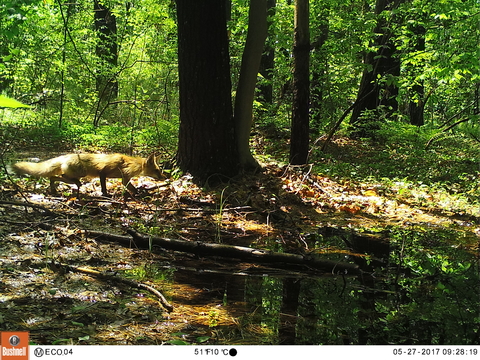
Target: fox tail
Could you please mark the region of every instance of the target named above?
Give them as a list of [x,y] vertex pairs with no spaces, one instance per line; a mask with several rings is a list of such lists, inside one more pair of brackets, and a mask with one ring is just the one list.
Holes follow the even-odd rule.
[[10,166],[11,171],[18,175],[30,175],[36,177],[49,177],[55,175],[56,166],[47,162],[42,162],[38,163],[32,162],[19,162]]

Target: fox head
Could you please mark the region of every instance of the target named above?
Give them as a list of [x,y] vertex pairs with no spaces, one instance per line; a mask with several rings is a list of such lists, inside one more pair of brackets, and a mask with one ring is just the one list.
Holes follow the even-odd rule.
[[145,164],[145,167],[143,173],[145,176],[149,176],[154,178],[158,180],[164,180],[168,178],[169,177],[157,163],[155,155],[153,153],[147,157]]

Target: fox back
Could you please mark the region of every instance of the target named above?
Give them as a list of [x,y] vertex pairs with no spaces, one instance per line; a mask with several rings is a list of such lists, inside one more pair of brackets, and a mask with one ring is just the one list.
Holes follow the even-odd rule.
[[52,193],[56,192],[54,181],[60,181],[77,184],[78,189],[81,185],[80,178],[86,177],[93,178],[99,176],[103,194],[107,196],[106,185],[106,178],[121,178],[124,185],[128,187],[131,192],[135,190],[130,183],[131,177],[142,176],[149,176],[163,181],[167,177],[156,162],[156,157],[152,154],[147,158],[133,157],[121,154],[69,154],[47,160],[39,163],[25,162],[21,162],[17,163],[12,166],[13,171],[20,175],[27,174],[36,177],[46,177],[50,178]]

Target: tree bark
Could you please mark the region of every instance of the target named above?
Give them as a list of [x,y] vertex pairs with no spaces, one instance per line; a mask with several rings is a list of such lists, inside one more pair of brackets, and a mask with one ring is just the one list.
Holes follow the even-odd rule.
[[[259,98],[265,105],[269,110],[273,104],[273,86],[272,82],[273,78],[273,74],[275,63],[275,48],[273,45],[273,40],[269,39],[266,44],[264,51],[261,58],[260,69],[259,71],[262,77],[267,81],[259,86]],[[270,19],[273,17],[276,11],[276,0],[267,0],[267,14]],[[272,22],[271,20],[267,22],[267,28],[270,29]],[[269,36],[269,31],[267,29],[267,40]]]
[[[418,126],[424,126],[424,113],[425,91],[423,80],[419,80],[412,88],[413,93],[409,104],[409,108],[410,124]],[[426,30],[424,26],[418,25],[413,29],[414,39],[414,50],[420,52],[425,51],[425,38]],[[415,73],[421,73],[421,69],[424,65],[417,65]]]
[[84,235],[106,241],[110,241],[121,244],[125,246],[132,246],[133,242],[137,248],[150,249],[154,246],[170,250],[191,253],[201,256],[219,256],[229,258],[234,258],[259,263],[275,264],[280,268],[288,268],[294,265],[305,266],[306,270],[315,269],[337,274],[346,274],[353,275],[359,273],[359,266],[351,263],[334,261],[330,260],[290,253],[283,253],[260,249],[222,244],[164,238],[142,234],[132,229],[128,229],[127,232],[130,236],[124,235],[113,234],[92,230],[86,230]]
[[[283,253],[260,249],[222,244],[217,244],[176,239],[171,239],[144,235],[139,233],[134,230],[126,230],[133,238],[137,246],[141,247],[148,248],[154,245],[167,249],[192,253],[202,256],[218,256],[241,259],[254,262],[276,264],[285,267],[289,264],[294,265],[303,265],[313,269],[317,269],[334,273],[349,274],[357,274],[359,269],[358,265],[347,263],[289,253]],[[93,232],[89,232],[90,235],[96,234],[100,237],[104,238],[105,234]],[[122,240],[124,237],[116,235],[113,241]]]
[[310,48],[309,27],[309,0],[296,0],[295,7],[295,35],[293,53],[294,58],[293,105],[293,112],[291,130],[290,159],[290,163],[294,165],[299,165],[306,164],[308,159],[309,143],[309,61]]
[[259,167],[258,163],[251,154],[249,141],[253,118],[253,102],[255,94],[255,89],[263,50],[267,34],[267,4],[266,0],[250,0],[248,32],[242,59],[240,74],[235,100],[235,123],[239,156],[242,167],[248,169],[252,168],[255,169]]
[[363,136],[367,134],[365,132],[368,127],[376,128],[376,124],[366,124],[373,119],[368,119],[364,122],[360,123],[362,113],[367,110],[377,110],[381,105],[386,110],[386,116],[390,116],[398,110],[398,103],[396,98],[398,94],[398,88],[392,78],[400,76],[400,61],[398,57],[395,57],[397,50],[392,39],[391,26],[382,16],[382,12],[395,9],[403,0],[377,0],[375,10],[375,12],[378,17],[374,33],[378,34],[373,42],[378,51],[374,52],[368,52],[365,57],[366,70],[364,72],[361,80],[357,97],[357,104],[353,110],[350,123],[359,125],[358,135]]
[[318,18],[318,28],[319,34],[311,46],[312,52],[312,70],[312,80],[310,86],[311,91],[310,98],[310,109],[311,123],[310,127],[316,135],[320,133],[322,117],[325,113],[324,98],[324,93],[326,88],[328,68],[328,59],[327,50],[324,49],[324,45],[329,36],[329,29],[330,7],[326,2],[323,2],[319,14],[312,14],[313,16]]
[[197,181],[202,182],[221,176],[231,177],[239,173],[239,160],[232,106],[229,56],[226,20],[226,0],[197,1],[177,0],[179,88],[180,92],[180,123],[177,160],[179,167],[185,172],[191,173]]
[[104,103],[116,98],[118,95],[118,82],[115,75],[115,68],[118,62],[118,48],[116,35],[117,31],[116,18],[109,8],[101,4],[98,0],[94,0],[94,25],[98,35],[98,40],[96,48],[96,54],[100,61],[100,65],[97,69],[96,88],[99,100]]

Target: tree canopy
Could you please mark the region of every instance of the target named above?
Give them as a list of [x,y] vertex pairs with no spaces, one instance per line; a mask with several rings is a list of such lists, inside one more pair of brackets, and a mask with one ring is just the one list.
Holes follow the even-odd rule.
[[[58,1],[7,1],[0,8],[0,14],[4,20],[0,26],[0,90],[5,94],[42,109],[36,116],[54,121],[68,134],[92,140],[100,133],[123,134],[114,141],[128,147],[135,144],[173,149],[178,139],[175,132],[180,123],[177,57],[177,26],[176,3],[169,1],[143,1],[123,3],[114,1],[65,3]],[[371,105],[354,107],[352,126],[361,128],[363,134],[369,136],[369,128],[378,129],[378,122],[411,122],[418,125],[443,126],[465,117],[473,119],[462,124],[463,128],[475,128],[477,123],[479,77],[478,44],[478,4],[474,1],[397,1],[382,5],[360,1],[336,1],[322,0],[310,4],[310,76],[313,80],[309,108],[313,130],[317,134],[328,132],[352,102],[362,100],[360,75],[371,73],[374,80],[364,80],[382,91],[371,92],[374,114]],[[280,129],[289,127],[293,95],[294,7],[293,2],[285,0],[270,4],[269,28],[266,46],[270,55],[270,77],[260,76],[257,87],[271,86],[272,97],[267,101],[261,95],[254,100],[253,131],[270,123]],[[241,68],[241,60],[248,33],[248,1],[231,1],[228,11],[228,35],[232,97],[234,101]],[[387,64],[385,70],[377,71],[379,65],[367,59],[380,60],[386,48],[393,50],[389,56],[398,65]],[[107,84],[114,97],[105,97],[98,88]]]

